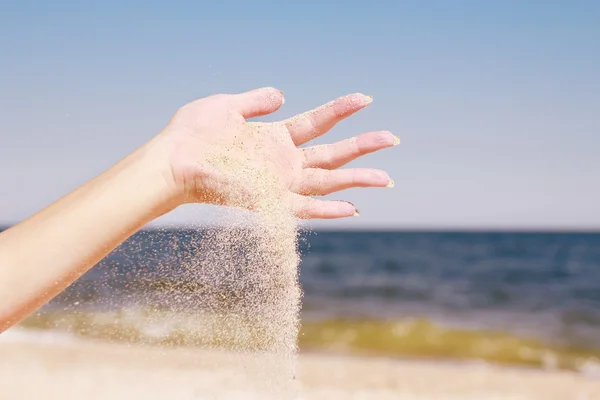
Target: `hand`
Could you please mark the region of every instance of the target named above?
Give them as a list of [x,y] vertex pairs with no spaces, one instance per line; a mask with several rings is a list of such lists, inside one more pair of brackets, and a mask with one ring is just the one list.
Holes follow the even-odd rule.
[[387,131],[371,132],[333,144],[302,148],[297,147],[325,134],[338,122],[370,104],[371,98],[362,94],[347,95],[315,109],[280,122],[268,123],[247,122],[248,119],[273,113],[284,103],[283,93],[273,88],[263,88],[235,95],[216,95],[189,103],[179,110],[157,139],[168,148],[168,182],[182,202],[200,202],[253,209],[260,208],[262,200],[276,196],[278,201],[287,205],[299,218],[337,218],[358,215],[358,210],[350,203],[342,201],[328,201],[311,198],[355,187],[392,187],[393,182],[385,171],[370,169],[337,169],[362,155],[398,144],[399,139]]

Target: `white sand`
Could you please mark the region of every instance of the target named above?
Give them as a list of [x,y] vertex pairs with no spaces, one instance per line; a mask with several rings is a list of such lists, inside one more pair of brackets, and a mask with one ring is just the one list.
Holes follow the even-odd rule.
[[[263,392],[265,375],[257,374],[258,365],[264,365],[262,361],[237,354],[195,349],[165,349],[78,341],[48,342],[25,340],[13,335],[0,338],[0,398],[4,400],[53,399],[145,399],[269,399],[282,397]],[[469,400],[518,399],[569,400],[600,399],[600,381],[569,372],[548,372],[470,365],[307,354],[302,354],[299,359],[300,375],[296,381],[300,387],[303,399],[452,399]]]

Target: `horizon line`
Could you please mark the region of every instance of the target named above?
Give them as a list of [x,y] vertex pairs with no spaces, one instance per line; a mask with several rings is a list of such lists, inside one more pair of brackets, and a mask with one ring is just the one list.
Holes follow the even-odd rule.
[[[436,226],[406,226],[392,227],[388,226],[340,227],[308,227],[299,225],[299,231],[316,232],[364,232],[415,233],[518,233],[579,234],[600,234],[600,227],[571,227],[567,226],[563,227],[558,226],[554,227],[539,227],[534,226],[526,227],[503,227],[485,226],[481,227],[467,226]],[[214,225],[193,226],[190,224],[171,225],[167,224],[163,225],[148,225],[139,230],[142,231],[154,231],[199,230],[214,229],[223,225]],[[0,232],[18,224],[8,224],[0,223]]]

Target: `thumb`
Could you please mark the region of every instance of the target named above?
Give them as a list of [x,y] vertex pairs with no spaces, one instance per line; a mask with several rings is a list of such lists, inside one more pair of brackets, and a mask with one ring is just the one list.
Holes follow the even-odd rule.
[[277,89],[270,87],[257,89],[234,95],[233,96],[233,105],[245,119],[271,114],[280,108],[284,102],[283,92]]

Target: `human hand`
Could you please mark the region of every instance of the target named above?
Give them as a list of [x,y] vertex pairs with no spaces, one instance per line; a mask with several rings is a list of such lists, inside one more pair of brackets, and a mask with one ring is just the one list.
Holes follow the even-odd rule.
[[263,88],[235,95],[215,95],[189,103],[179,110],[157,139],[168,158],[166,178],[170,187],[180,203],[199,202],[256,209],[266,205],[264,199],[276,197],[278,202],[283,202],[299,218],[337,218],[358,215],[358,210],[349,202],[316,199],[310,196],[320,196],[355,187],[392,187],[393,182],[385,171],[362,168],[338,168],[363,155],[398,144],[399,139],[387,131],[371,132],[333,144],[302,148],[298,147],[328,132],[335,124],[371,103],[371,98],[362,94],[353,94],[342,97],[315,109],[280,122],[266,123],[247,122],[248,119],[273,113],[280,108],[284,101],[283,94],[275,88]]

